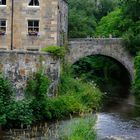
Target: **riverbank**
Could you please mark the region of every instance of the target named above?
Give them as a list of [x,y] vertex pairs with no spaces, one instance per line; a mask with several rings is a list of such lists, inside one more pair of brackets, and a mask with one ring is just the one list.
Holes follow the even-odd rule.
[[10,129],[9,131],[5,131],[1,132],[0,138],[3,140],[20,140],[24,139],[28,140],[35,139],[39,139],[58,140],[86,140],[95,140],[96,138],[96,132],[95,128],[96,116],[92,114],[91,114],[80,117],[76,117],[69,119],[59,121],[51,123],[44,122],[34,126],[26,128],[27,129]]
[[1,104],[1,111],[0,122],[4,128],[25,128],[30,125],[38,123],[44,121],[60,120],[68,117],[74,115],[81,115],[86,113],[93,112],[97,111],[100,107],[102,96],[102,95],[99,89],[92,83],[86,83],[82,81],[79,79],[75,79],[68,73],[64,73],[61,75],[58,95],[56,97],[50,98],[49,98],[47,94],[46,94],[48,90],[49,84],[48,78],[43,73],[43,71],[39,71],[30,78],[27,83],[27,87],[25,91],[25,99],[21,101],[16,101],[13,94],[14,94],[10,83],[5,79],[1,75],[1,87],[0,87],[3,94],[0,95],[1,96],[0,101],[5,104]]
[[[28,127],[28,129],[24,129],[16,130],[18,129],[13,129],[5,133],[5,136],[8,137],[8,136],[13,137],[14,140],[19,139],[25,139],[29,140],[32,138],[38,139],[59,140],[77,140],[81,136],[80,140],[89,134],[92,134],[95,138],[95,140],[138,140],[140,136],[140,118],[135,111],[135,106],[130,105],[125,102],[121,102],[122,100],[120,102],[116,102],[116,101],[112,104],[108,105],[105,109],[100,112],[95,114],[91,114],[86,116],[73,118],[57,121],[50,124],[48,123],[40,124],[37,126],[32,127]],[[89,138],[87,136],[86,139],[87,140],[94,140],[94,138],[90,139],[90,135]]]

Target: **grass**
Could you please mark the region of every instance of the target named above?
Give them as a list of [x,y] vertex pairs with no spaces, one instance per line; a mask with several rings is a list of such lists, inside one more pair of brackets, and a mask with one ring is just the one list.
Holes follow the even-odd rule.
[[60,129],[59,136],[60,140],[95,140],[96,138],[96,131],[94,125],[95,127],[95,123],[96,119],[93,115],[91,115],[81,118],[77,118],[70,120],[71,121],[66,124],[60,127],[63,127]]

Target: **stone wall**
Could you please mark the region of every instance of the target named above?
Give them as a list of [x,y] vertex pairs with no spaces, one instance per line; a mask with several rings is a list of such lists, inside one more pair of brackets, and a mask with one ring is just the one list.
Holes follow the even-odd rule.
[[69,42],[69,52],[67,56],[67,61],[68,59],[69,63],[73,63],[72,64],[79,60],[81,58],[92,55],[102,55],[110,57],[118,61],[119,62],[127,69],[130,74],[132,80],[134,77],[134,59],[127,51],[123,45],[123,40],[120,38],[93,38],[89,39],[87,38],[85,39],[71,39]]
[[58,24],[59,22],[58,27],[59,25],[58,30],[59,28],[58,33],[59,31],[58,36],[58,41],[61,46],[64,45],[65,41],[67,41],[67,37],[69,36],[67,36],[68,30],[68,5],[67,0],[59,0],[59,4],[58,11],[59,15],[58,22]]
[[49,78],[51,82],[50,90],[50,94],[48,95],[52,96],[55,94],[55,90],[57,90],[57,86],[59,77],[60,68],[60,64],[59,60],[55,60],[52,56],[46,53],[33,52],[21,51],[0,51],[0,70],[7,78],[11,80],[16,90],[17,96],[20,100],[22,98],[24,94],[23,93],[24,88],[26,85],[27,78],[38,70],[43,67],[45,71],[45,74],[48,75]]
[[[13,49],[20,50],[39,50],[44,47],[51,45],[60,45],[61,41],[60,40],[60,34],[62,29],[60,29],[62,23],[63,24],[67,26],[67,14],[65,19],[64,16],[63,15],[68,13],[67,4],[65,0],[39,0],[40,5],[38,6],[30,6],[28,5],[30,1],[31,0],[14,0],[14,9],[13,22],[14,20],[13,27]],[[11,0],[7,0],[7,5],[5,6],[1,6],[0,4],[0,19],[4,19],[8,22],[7,23],[6,35],[2,36],[0,36],[0,49],[10,49],[11,45],[11,16],[12,12],[11,9],[12,2]],[[28,20],[39,20],[39,32],[38,36],[29,36],[28,33]],[[62,14],[61,18],[64,19],[62,22],[58,22],[61,20],[60,17],[60,13],[62,13]]]

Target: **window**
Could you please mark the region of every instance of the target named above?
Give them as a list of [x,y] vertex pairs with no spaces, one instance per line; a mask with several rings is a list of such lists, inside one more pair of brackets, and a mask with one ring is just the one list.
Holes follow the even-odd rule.
[[0,35],[5,35],[6,29],[6,20],[0,20]]
[[38,35],[39,29],[39,20],[28,20],[28,34],[31,35],[35,35],[33,36]]
[[29,6],[39,6],[39,1],[37,0],[32,0],[29,2]]
[[0,0],[0,5],[6,5],[6,0]]

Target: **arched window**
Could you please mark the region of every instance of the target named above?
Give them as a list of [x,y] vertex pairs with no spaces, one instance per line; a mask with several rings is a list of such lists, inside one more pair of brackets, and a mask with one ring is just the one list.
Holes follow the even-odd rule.
[[29,6],[39,6],[39,0],[32,0],[29,2]]
[[0,5],[6,5],[6,0],[0,0]]

